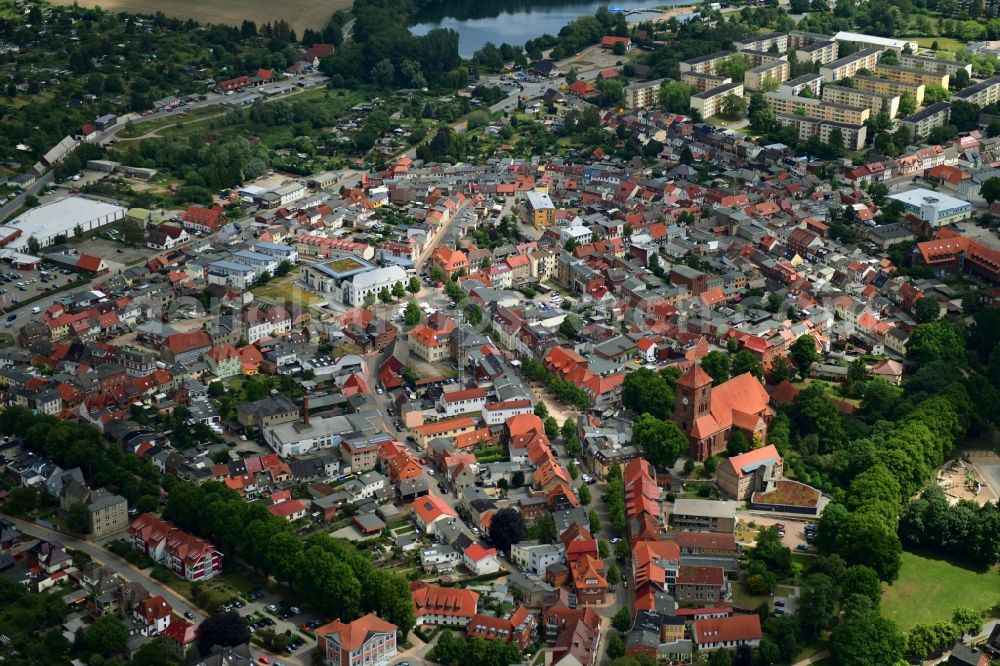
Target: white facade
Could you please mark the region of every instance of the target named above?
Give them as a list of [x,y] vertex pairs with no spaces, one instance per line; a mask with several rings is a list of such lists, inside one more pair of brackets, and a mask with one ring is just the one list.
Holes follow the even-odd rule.
[[563,562],[565,555],[564,549],[561,543],[547,544],[537,544],[524,543],[511,545],[510,558],[522,571],[539,576],[543,576],[550,565]]

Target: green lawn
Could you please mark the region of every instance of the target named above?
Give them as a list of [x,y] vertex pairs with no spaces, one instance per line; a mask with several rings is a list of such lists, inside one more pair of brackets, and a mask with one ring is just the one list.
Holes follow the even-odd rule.
[[908,37],[905,38],[917,42],[919,46],[926,48],[931,48],[932,44],[936,41],[940,50],[944,50],[956,52],[966,47],[961,41],[953,38],[939,37]]
[[1000,578],[995,571],[982,572],[962,567],[939,558],[903,552],[899,578],[893,585],[885,587],[882,599],[882,611],[886,617],[895,621],[904,632],[918,624],[928,624],[949,619],[954,609],[960,606],[986,610],[994,606],[1000,596]]
[[745,583],[735,581],[730,583],[732,594],[733,606],[741,609],[753,611],[762,603],[766,602],[770,606],[773,598],[769,595],[752,595],[746,588]]

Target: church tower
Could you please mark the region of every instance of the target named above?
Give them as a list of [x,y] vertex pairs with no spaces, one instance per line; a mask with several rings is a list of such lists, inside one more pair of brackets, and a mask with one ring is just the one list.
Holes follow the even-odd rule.
[[685,434],[689,434],[694,423],[698,418],[711,413],[711,400],[712,378],[697,363],[693,363],[687,372],[678,379],[675,390],[676,394],[674,419],[678,426]]

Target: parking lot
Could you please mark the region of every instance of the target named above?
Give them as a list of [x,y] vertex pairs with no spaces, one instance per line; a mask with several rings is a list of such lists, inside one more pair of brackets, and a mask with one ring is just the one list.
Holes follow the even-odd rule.
[[808,525],[815,525],[818,521],[814,519],[791,518],[783,516],[764,516],[760,514],[740,511],[738,516],[741,528],[752,522],[755,526],[755,530],[762,527],[784,525],[784,533],[781,541],[794,552],[816,552],[808,537],[806,527]]
[[[40,270],[21,270],[5,265],[0,268],[0,307],[6,307],[35,296],[46,291],[61,287],[77,278],[77,274],[67,270],[44,269]],[[4,323],[5,328],[11,328],[7,324],[13,325],[12,321]]]
[[[221,610],[234,610],[245,618],[253,635],[266,630],[272,630],[276,637],[286,636],[277,640],[281,643],[271,650],[276,653],[291,656],[302,656],[314,647],[316,643],[312,633],[314,629],[325,623],[319,619],[302,612],[303,611],[268,591],[258,590],[246,594],[222,606]],[[280,644],[288,644],[286,648],[282,648]]]

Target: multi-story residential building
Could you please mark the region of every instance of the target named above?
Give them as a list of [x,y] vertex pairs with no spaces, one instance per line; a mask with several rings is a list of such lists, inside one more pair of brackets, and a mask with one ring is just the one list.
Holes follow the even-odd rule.
[[818,74],[806,74],[789,80],[779,85],[778,91],[789,95],[798,96],[805,90],[809,90],[812,96],[818,98],[820,94],[823,78]]
[[679,567],[675,584],[675,596],[678,602],[696,602],[706,604],[712,604],[717,603],[726,597],[727,587],[725,572],[722,567],[698,566],[687,566],[683,565]]
[[833,36],[833,40],[861,49],[871,49],[880,51],[891,50],[901,53],[907,50],[912,53],[916,53],[920,47],[915,41],[900,40],[865,34],[842,31]]
[[754,492],[765,492],[772,489],[774,484],[782,478],[783,462],[779,452],[772,444],[726,459],[719,465],[717,472],[717,484],[721,493],[737,501],[747,501]]
[[632,110],[646,108],[656,105],[658,101],[658,94],[664,79],[658,79],[656,80],[633,83],[626,86],[624,90],[624,108]]
[[762,638],[762,633],[759,615],[752,613],[722,617],[714,617],[695,620],[691,629],[692,638],[699,651],[711,651],[725,648],[732,650],[745,646],[756,647]]
[[942,101],[930,105],[910,116],[900,121],[900,126],[908,129],[912,138],[916,141],[920,141],[926,138],[935,127],[948,125],[950,121],[951,103],[946,101]]
[[452,417],[462,414],[482,412],[486,402],[486,391],[478,387],[474,388],[447,392],[443,392],[438,401],[438,410],[444,417]]
[[437,311],[426,322],[414,326],[407,334],[407,339],[412,353],[429,362],[436,362],[448,359],[451,354],[450,337],[457,327],[456,321]]
[[801,47],[818,41],[820,42],[833,40],[833,37],[824,34],[801,31],[790,31],[788,34],[788,44],[790,48],[797,49]]
[[709,74],[716,74],[719,67],[735,54],[731,52],[727,51],[720,51],[711,54],[694,58],[680,62],[679,67],[681,73],[690,72]]
[[265,428],[294,421],[299,417],[300,410],[290,399],[280,393],[260,400],[248,403],[243,403],[237,406],[237,421],[245,427],[256,427]]
[[423,581],[417,580],[410,583],[413,604],[417,625],[435,625],[467,627],[477,612],[479,594],[471,590],[460,588],[431,585]]
[[273,276],[279,264],[278,258],[270,254],[261,253],[253,251],[243,250],[232,254],[232,261],[253,267],[259,274],[267,273]]
[[696,88],[697,92],[702,92],[732,82],[732,78],[725,76],[719,76],[711,74],[689,71],[681,74],[681,81]]
[[861,69],[872,71],[877,65],[881,50],[876,48],[868,48],[828,63],[820,67],[819,73],[826,82],[833,82],[852,77]]
[[705,91],[691,96],[690,101],[690,109],[698,111],[703,119],[707,119],[716,115],[721,111],[723,101],[727,96],[732,95],[739,97],[743,97],[744,93],[744,86],[743,82],[732,82]]
[[922,105],[926,88],[924,84],[900,82],[873,76],[861,75],[855,75],[852,79],[855,89],[887,96],[901,96],[905,94],[909,96],[917,107]]
[[396,638],[397,626],[383,620],[372,612],[349,623],[343,623],[339,619],[320,627],[316,631],[318,642],[318,649],[326,666],[386,666],[395,659],[397,652]]
[[535,228],[539,228],[551,226],[555,223],[555,214],[556,208],[548,194],[532,191],[526,193],[526,207],[532,223]]
[[824,40],[822,41],[816,41],[796,47],[795,51],[797,62],[802,63],[806,62],[811,63],[817,63],[821,65],[825,65],[830,63],[837,59],[838,55],[838,46],[836,42],[831,40]]
[[778,52],[774,53],[766,51],[761,51],[741,49],[737,53],[745,58],[749,67],[756,67],[760,65],[777,61],[788,61],[788,56],[783,52]]
[[933,57],[922,56],[911,53],[900,53],[898,56],[899,65],[906,68],[924,70],[942,74],[954,75],[957,71],[964,70],[968,75],[972,76],[972,64],[963,62],[944,60]]
[[868,108],[848,106],[825,101],[821,99],[791,96],[781,92],[765,92],[764,97],[770,109],[777,115],[787,114],[796,115],[844,124],[861,125],[869,118],[871,112]]
[[986,106],[1000,101],[1000,76],[995,76],[970,86],[953,94],[952,99],[960,100],[980,106]]
[[565,556],[565,550],[562,544],[558,542],[551,544],[525,541],[511,546],[510,555],[511,561],[523,571],[539,576],[544,576],[547,568],[552,564],[564,562]]
[[912,69],[899,66],[885,64],[880,62],[873,72],[878,76],[906,83],[921,83],[925,85],[937,85],[947,90],[949,82],[949,74],[920,69]]
[[231,286],[241,290],[245,290],[252,285],[257,278],[258,272],[251,266],[233,261],[221,260],[208,265],[206,274],[208,283],[226,286]]
[[748,50],[765,52],[772,48],[783,54],[788,48],[789,38],[787,33],[781,32],[771,32],[735,42],[735,46],[737,50]]
[[341,458],[345,465],[349,465],[353,473],[363,473],[374,469],[378,462],[379,448],[386,438],[363,438],[346,437],[341,440],[339,449]]
[[779,84],[787,80],[790,74],[790,64],[785,60],[774,60],[751,68],[744,73],[744,86],[746,90],[753,90],[776,89]]
[[844,148],[851,151],[861,150],[865,144],[867,129],[865,125],[852,125],[794,115],[778,115],[777,122],[783,126],[789,125],[795,127],[801,141],[805,141],[814,136],[818,136],[823,142],[829,143],[835,129],[840,131]]
[[508,418],[522,414],[533,413],[533,407],[530,399],[523,398],[521,399],[513,399],[500,402],[488,402],[483,406],[482,411],[484,422],[489,426],[501,425],[506,422]]
[[123,497],[105,492],[91,501],[86,506],[87,512],[88,532],[91,538],[96,539],[125,530],[128,525],[128,501]]
[[729,533],[734,533],[736,522],[736,511],[740,504],[734,501],[724,501],[693,499],[676,499],[673,504],[669,519],[671,526],[677,530],[690,530]]
[[252,248],[255,253],[269,255],[276,258],[279,264],[284,261],[288,261],[292,264],[297,264],[299,255],[296,248],[282,244],[267,242],[258,242],[253,244]]
[[871,115],[875,115],[884,110],[891,119],[898,114],[899,96],[880,95],[875,93],[832,84],[828,84],[823,87],[822,94],[822,99],[827,102],[853,107],[869,109]]
[[184,532],[155,514],[147,513],[136,518],[128,528],[129,539],[133,548],[156,562],[164,565],[186,580],[193,581],[207,580],[222,571],[222,554],[209,542]]
[[214,347],[205,354],[205,358],[213,373],[220,379],[224,380],[234,376],[240,375],[242,370],[242,363],[240,354],[233,346],[225,344]]

